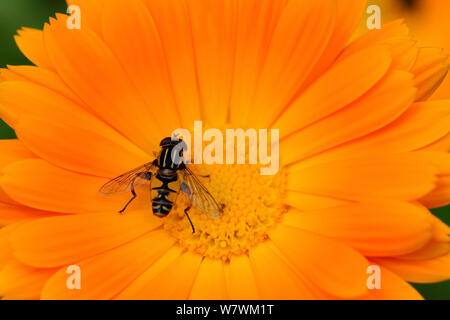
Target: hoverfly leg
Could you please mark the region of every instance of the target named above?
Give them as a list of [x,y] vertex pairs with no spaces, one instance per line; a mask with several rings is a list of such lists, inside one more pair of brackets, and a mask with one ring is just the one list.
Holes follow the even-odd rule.
[[134,189],[134,185],[132,185],[132,187],[131,192],[133,196],[127,203],[123,209],[119,211],[119,214],[122,214],[127,208],[131,203],[137,196],[135,191]]
[[137,197],[137,195],[135,191],[135,182],[137,178],[140,178],[146,180],[150,180],[152,174],[148,172],[149,173],[142,173],[138,174],[132,179],[131,184],[131,192],[133,196],[127,203],[122,210],[119,211],[119,214],[122,214],[136,197]]
[[195,232],[195,228],[189,216],[188,212],[191,208],[191,206],[190,206],[186,208],[185,207],[184,213],[185,211],[185,214],[187,217],[191,225],[193,232],[192,231],[193,235]]

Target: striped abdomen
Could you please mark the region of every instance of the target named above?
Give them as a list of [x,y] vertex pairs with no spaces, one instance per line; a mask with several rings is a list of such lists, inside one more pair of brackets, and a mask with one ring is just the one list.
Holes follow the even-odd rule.
[[180,189],[180,183],[178,179],[178,176],[174,170],[174,175],[163,175],[159,173],[152,177],[152,189],[151,193],[152,201],[152,206],[153,212],[156,216],[163,217],[167,216],[170,212],[177,197],[178,193]]

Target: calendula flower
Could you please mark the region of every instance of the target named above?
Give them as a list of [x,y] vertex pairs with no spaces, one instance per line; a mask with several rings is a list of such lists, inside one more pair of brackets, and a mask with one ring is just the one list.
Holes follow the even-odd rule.
[[[367,5],[363,0],[212,0],[96,0],[74,1],[82,9],[81,29],[67,29],[66,15],[58,15],[41,30],[23,29],[16,38],[19,48],[37,66],[12,66],[2,71],[0,87],[0,117],[16,130],[18,140],[0,142],[0,223],[0,295],[10,299],[314,299],[421,299],[408,282],[435,282],[450,279],[449,228],[427,210],[450,203],[450,167],[449,148],[450,100],[426,101],[441,79],[427,75],[447,72],[441,50],[419,48],[400,20],[366,34],[348,44]],[[193,209],[190,214],[197,230],[194,235],[184,214],[186,200],[181,195],[169,216],[161,219],[152,215],[148,189],[138,189],[138,198],[124,215],[116,214],[130,198],[129,193],[106,198],[98,196],[98,189],[111,178],[152,160],[160,149],[159,142],[177,128],[191,128],[195,120],[202,120],[207,128],[271,128],[280,130],[280,171],[274,176],[261,176],[260,165],[195,165],[195,170],[211,176],[203,183],[224,207],[222,217],[216,221]],[[81,289],[69,290],[67,268],[75,265],[81,269]],[[368,284],[370,265],[381,267],[381,288],[372,290]]]

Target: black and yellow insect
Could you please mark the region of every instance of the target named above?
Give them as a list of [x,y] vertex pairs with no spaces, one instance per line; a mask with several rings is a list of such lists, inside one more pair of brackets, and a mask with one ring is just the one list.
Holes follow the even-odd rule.
[[181,189],[192,205],[188,207],[184,210],[195,234],[195,228],[188,214],[191,206],[204,213],[209,217],[213,219],[218,219],[222,213],[222,209],[211,194],[203,185],[198,178],[186,165],[183,161],[173,161],[183,157],[183,140],[173,140],[169,137],[162,140],[160,144],[161,150],[155,160],[119,176],[105,184],[100,190],[100,195],[108,195],[127,192],[131,192],[133,197],[128,202],[123,209],[118,212],[123,213],[129,205],[137,196],[135,189],[139,185],[150,184],[153,214],[162,218],[167,216],[171,211]]

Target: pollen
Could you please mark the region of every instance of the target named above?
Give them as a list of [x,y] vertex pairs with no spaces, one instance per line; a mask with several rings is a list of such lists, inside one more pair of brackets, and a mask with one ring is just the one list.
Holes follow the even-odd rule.
[[189,222],[184,213],[184,209],[189,206],[189,202],[180,194],[174,208],[168,217],[164,219],[164,229],[171,233],[178,241],[179,245],[190,251],[207,257],[226,261],[233,255],[239,255],[247,253],[249,249],[266,239],[268,231],[277,224],[285,210],[284,201],[286,178],[282,170],[274,176],[261,176],[260,165],[237,164],[233,165],[196,165],[194,169],[198,175],[207,175],[207,178],[199,178],[223,209],[221,217],[217,220],[213,220],[203,213],[193,208],[188,212],[195,227],[195,231],[193,235]]

